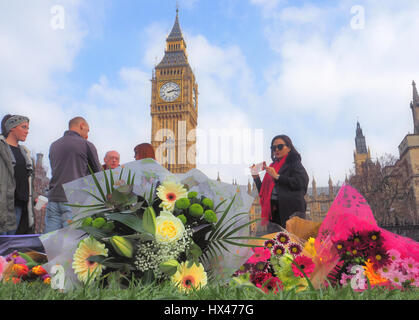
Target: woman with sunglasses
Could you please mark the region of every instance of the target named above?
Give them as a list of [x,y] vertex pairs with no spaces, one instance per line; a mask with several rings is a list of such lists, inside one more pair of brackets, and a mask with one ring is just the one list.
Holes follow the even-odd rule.
[[0,149],[0,235],[9,235],[30,233],[30,228],[33,224],[32,182],[33,166],[29,150],[18,142],[25,142],[29,129],[29,120],[27,117],[18,115],[6,115],[1,122]]
[[267,171],[262,182],[258,174],[252,175],[260,195],[261,213],[262,219],[261,221],[262,225],[266,225],[270,222],[277,224],[284,228],[286,227],[286,221],[294,214],[305,217],[306,205],[304,197],[307,191],[309,179],[308,175],[301,162],[301,155],[298,153],[289,137],[285,135],[279,135],[274,137],[271,143],[271,157],[273,162],[268,168],[265,164],[263,169]]

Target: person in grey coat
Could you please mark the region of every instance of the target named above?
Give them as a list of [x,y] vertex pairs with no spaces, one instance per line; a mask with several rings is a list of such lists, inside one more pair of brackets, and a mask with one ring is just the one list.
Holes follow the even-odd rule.
[[33,204],[32,193],[33,187],[32,183],[33,179],[33,164],[29,150],[18,142],[25,142],[29,129],[29,119],[24,116],[7,114],[3,119],[1,123],[2,134],[0,136],[0,235],[10,235],[31,233],[31,228],[34,222],[33,215]]

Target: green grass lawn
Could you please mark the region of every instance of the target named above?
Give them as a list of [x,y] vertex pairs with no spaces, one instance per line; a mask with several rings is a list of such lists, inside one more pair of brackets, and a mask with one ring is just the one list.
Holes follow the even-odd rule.
[[419,288],[404,290],[387,290],[383,288],[375,288],[359,292],[354,292],[350,287],[340,288],[329,288],[320,290],[296,292],[293,290],[267,294],[262,292],[258,288],[244,287],[233,287],[226,285],[209,285],[198,291],[194,291],[187,294],[182,293],[168,283],[159,285],[143,285],[135,281],[131,281],[128,287],[122,288],[115,282],[109,284],[106,288],[102,288],[96,283],[85,287],[81,287],[65,293],[52,289],[47,285],[40,282],[24,282],[19,284],[7,283],[0,283],[0,300],[419,300]]

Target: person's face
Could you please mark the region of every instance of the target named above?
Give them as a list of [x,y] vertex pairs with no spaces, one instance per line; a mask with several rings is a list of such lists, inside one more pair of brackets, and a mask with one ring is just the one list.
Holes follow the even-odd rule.
[[275,139],[271,148],[272,151],[273,149],[273,153],[274,157],[278,159],[283,157],[289,153],[291,149],[287,146],[286,145],[284,141],[280,138],[276,139]]
[[88,138],[89,129],[89,125],[85,122],[81,122],[80,125],[80,134],[83,138],[87,140]]
[[25,141],[29,131],[29,123],[27,122],[25,122],[15,127],[10,130],[9,134],[11,134],[15,137],[17,141]]
[[104,159],[104,161],[108,168],[114,169],[119,166],[120,160],[120,155],[116,152],[109,152]]

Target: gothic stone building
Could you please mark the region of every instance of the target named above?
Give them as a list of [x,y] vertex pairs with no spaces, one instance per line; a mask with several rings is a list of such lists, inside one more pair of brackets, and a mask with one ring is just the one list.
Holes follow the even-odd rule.
[[[382,175],[389,178],[390,188],[394,189],[395,200],[391,204],[391,208],[385,208],[385,212],[373,212],[380,226],[398,234],[419,240],[419,97],[415,82],[413,80],[413,98],[410,104],[413,118],[413,133],[408,133],[403,139],[398,147],[399,155],[394,164],[381,168],[379,162],[373,162],[370,155],[370,151],[366,149],[365,139],[360,128],[359,123],[357,125],[356,148],[354,154],[355,174],[352,178],[362,176],[365,170],[380,170]],[[367,180],[363,183],[370,183]]]

